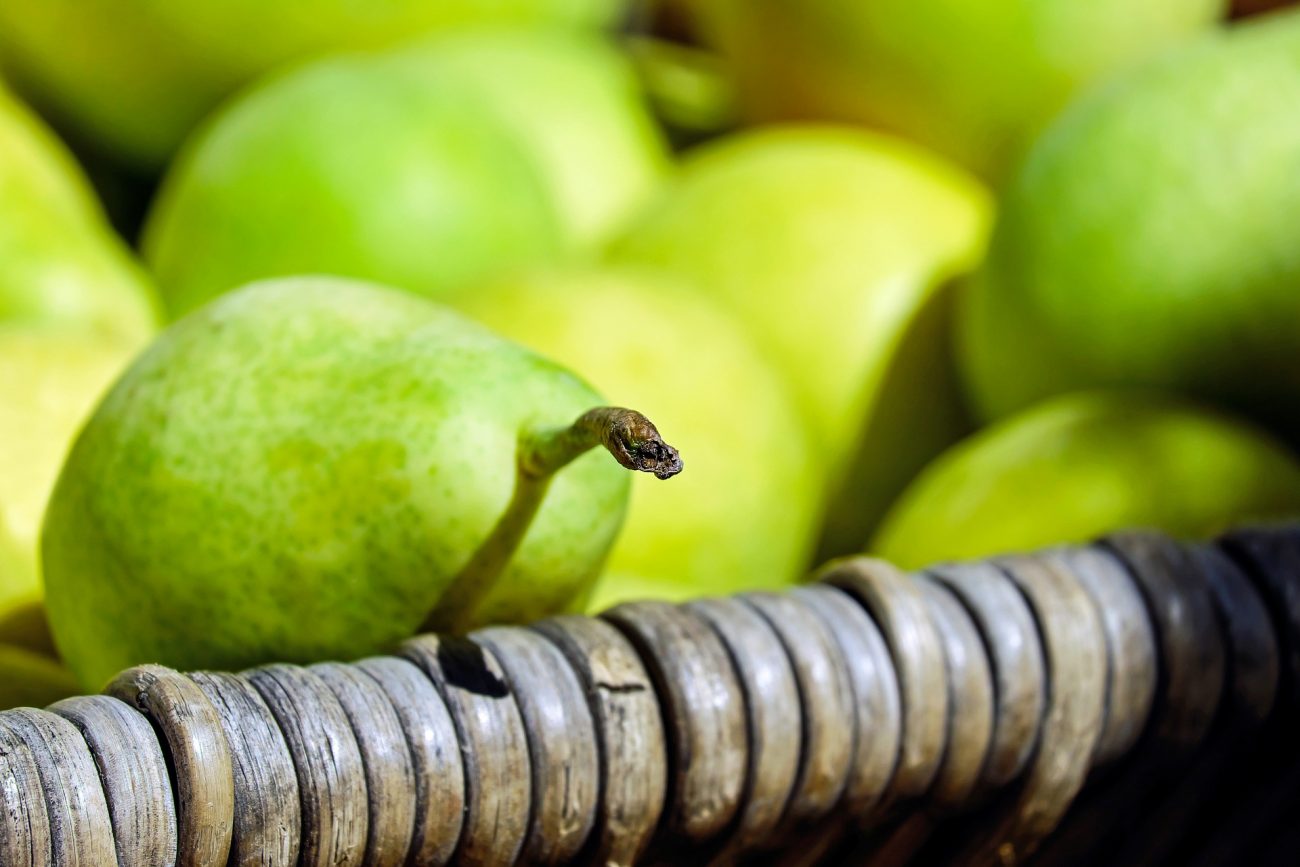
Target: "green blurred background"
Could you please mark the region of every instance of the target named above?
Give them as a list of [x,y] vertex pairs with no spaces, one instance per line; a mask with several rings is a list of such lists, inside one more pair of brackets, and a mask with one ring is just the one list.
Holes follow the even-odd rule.
[[567,367],[610,399],[644,410],[681,448],[690,470],[668,486],[637,477],[622,531],[586,604],[595,609],[632,597],[682,598],[796,583],[819,561],[867,550],[909,567],[1069,541],[1140,525],[1195,538],[1237,523],[1300,515],[1300,62],[1300,12],[1283,3],[1206,0],[461,0],[367,4],[286,0],[0,0],[0,705],[43,704],[80,688],[58,659],[78,621],[47,623],[39,546],[42,514],[71,443],[108,388],[169,323],[254,280],[308,274],[371,280],[445,304]]

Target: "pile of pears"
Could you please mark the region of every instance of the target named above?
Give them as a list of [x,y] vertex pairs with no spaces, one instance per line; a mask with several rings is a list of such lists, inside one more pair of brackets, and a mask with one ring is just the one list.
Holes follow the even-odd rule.
[[1216,0],[745,1],[459,0],[379,4],[177,0],[24,0],[0,5],[0,707],[47,702],[102,683],[132,663],[220,669],[367,656],[424,629],[456,631],[644,598],[675,599],[792,585],[827,558],[869,550],[909,567],[1070,541],[1138,525],[1189,537],[1300,512],[1300,9]]

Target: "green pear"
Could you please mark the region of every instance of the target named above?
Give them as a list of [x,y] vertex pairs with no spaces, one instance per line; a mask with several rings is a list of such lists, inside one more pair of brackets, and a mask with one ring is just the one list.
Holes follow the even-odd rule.
[[197,122],[225,96],[265,72],[294,61],[348,49],[370,49],[431,30],[472,23],[504,22],[542,26],[596,26],[612,23],[622,10],[623,0],[402,0],[380,3],[322,0],[307,4],[282,0],[169,0],[44,0],[0,4],[0,65],[79,135],[118,159],[142,169],[159,169]]
[[442,296],[509,270],[559,257],[564,236],[557,212],[525,145],[470,91],[444,85],[390,59],[358,56],[326,59],[273,78],[227,106],[189,146],[167,177],[146,224],[143,240],[144,257],[154,271],[170,313],[177,317],[250,280],[304,273],[323,273],[373,280],[430,296]]
[[1179,400],[1148,393],[1088,392],[1056,397],[984,430],[945,453],[921,474],[890,512],[872,543],[873,552],[909,569],[940,561],[974,558],[1090,539],[1123,528],[1146,527],[1182,536],[1203,537],[1242,521],[1300,515],[1300,461],[1276,442],[1250,425]]
[[653,273],[606,269],[558,271],[512,279],[476,293],[461,307],[497,332],[565,365],[591,381],[602,393],[618,395],[652,415],[691,459],[691,471],[669,486],[647,479],[634,480],[628,516],[590,605],[595,610],[638,596],[672,599],[786,585],[804,575],[820,507],[815,458],[783,379],[761,354],[740,325],[712,300]]
[[263,662],[352,658],[383,650],[422,627],[460,630],[483,622],[528,620],[581,603],[618,531],[629,491],[626,473],[607,456],[582,453],[603,444],[623,466],[669,477],[682,462],[643,416],[602,406],[596,393],[576,376],[437,304],[402,291],[336,278],[304,277],[262,282],[224,296],[171,326],[127,369],[88,422],[62,470],[44,520],[42,554],[50,620],[59,650],[83,683],[94,687],[123,666],[152,660],[183,668],[240,668]]
[[44,332],[0,326],[0,642],[31,643],[30,608],[40,605],[41,591],[38,564],[39,529],[46,503],[71,443],[103,393],[130,360],[131,350],[117,343],[91,339],[77,331]]
[[960,325],[961,354],[974,401],[986,417],[998,417],[1053,394],[1084,388],[1140,386],[1183,393],[1261,420],[1292,442],[1300,440],[1300,183],[1300,10],[1251,20],[1151,64],[1069,109],[1036,144],[1008,190],[986,266],[972,282]]
[[702,32],[727,57],[750,115],[760,118],[818,118],[859,122],[894,131],[942,153],[986,177],[998,178],[1034,132],[1087,86],[1188,37],[1208,30],[1223,16],[1226,0],[870,0],[864,3],[835,0],[706,0],[690,5]]
[[76,679],[64,666],[46,656],[21,648],[0,644],[0,711],[18,707],[43,707],[67,697],[78,694],[82,691]]
[[6,325],[73,326],[136,345],[144,342],[157,327],[157,305],[145,275],[107,225],[84,176],[60,142],[29,111],[0,87],[0,322]]
[[[665,270],[715,298],[743,322],[761,350],[785,376],[812,431],[815,450],[822,456],[837,530],[856,550],[895,493],[940,449],[966,432],[966,425],[946,360],[948,340],[935,323],[946,321],[946,296],[940,291],[948,279],[973,267],[981,254],[990,205],[983,188],[960,171],[904,143],[860,130],[817,126],[790,126],[743,133],[700,148],[687,156],[680,175],[612,247],[611,260]],[[870,457],[879,485],[855,485],[842,496],[833,487],[850,476],[860,454]],[[930,337],[912,339],[918,328]]]
[[594,35],[568,31],[466,29],[438,35],[418,43],[395,58],[398,63],[409,63],[493,109],[534,155],[570,239],[579,246],[590,247],[604,240],[641,206],[662,181],[671,163],[666,143],[646,105],[634,69],[612,44]]

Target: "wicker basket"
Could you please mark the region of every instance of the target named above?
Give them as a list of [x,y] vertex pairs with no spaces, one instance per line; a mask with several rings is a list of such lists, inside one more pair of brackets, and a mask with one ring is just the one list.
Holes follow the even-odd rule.
[[677,605],[649,602],[621,605],[598,618],[558,617],[524,628],[491,628],[460,638],[418,636],[391,657],[307,667],[273,665],[234,675],[143,666],[120,674],[104,694],[0,714],[0,865],[242,865],[781,864],[1295,864],[1299,860],[1300,526],[1237,532],[1212,544],[1187,545],[1153,534],[1123,534],[1089,545],[907,573],[862,557],[833,563],[808,587]]

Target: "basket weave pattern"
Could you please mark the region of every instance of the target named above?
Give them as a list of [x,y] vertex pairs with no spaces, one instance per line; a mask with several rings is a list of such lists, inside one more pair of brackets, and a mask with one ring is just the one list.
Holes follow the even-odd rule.
[[686,603],[631,602],[595,618],[562,615],[527,627],[494,627],[459,638],[420,635],[392,656],[306,667],[273,664],[236,675],[141,666],[122,673],[103,694],[0,713],[0,865],[240,865],[785,864],[1232,864],[1284,859],[1298,834],[1287,814],[1300,794],[1294,731],[1300,694],[1300,526],[1240,531],[1213,543],[1183,544],[1155,534],[1119,534],[1096,543],[906,574],[876,559],[834,562],[807,587]]

